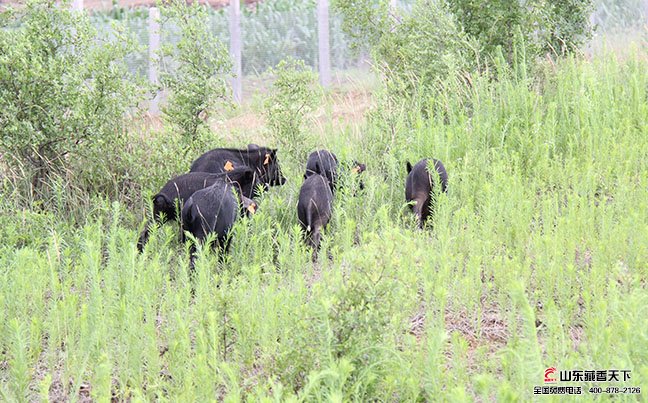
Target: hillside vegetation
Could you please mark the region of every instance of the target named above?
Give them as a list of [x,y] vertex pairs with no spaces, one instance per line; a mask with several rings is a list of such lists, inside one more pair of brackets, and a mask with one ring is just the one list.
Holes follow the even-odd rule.
[[[175,109],[167,109],[157,130],[143,124],[132,98],[150,89],[129,77],[122,60],[129,43],[119,35],[96,50],[92,27],[80,16],[44,4],[19,26],[0,19],[0,122],[0,401],[259,401],[492,401],[532,400],[534,386],[544,386],[544,370],[631,370],[631,380],[595,385],[645,388],[648,382],[648,54],[638,46],[624,59],[609,54],[588,60],[577,54],[532,59],[519,35],[511,55],[499,48],[474,70],[453,71],[452,54],[419,77],[415,66],[424,66],[425,54],[416,54],[419,30],[458,27],[408,19],[414,28],[380,33],[379,48],[397,65],[401,46],[412,55],[410,68],[391,69],[373,89],[372,107],[358,126],[332,121],[339,97],[313,86],[314,75],[300,62],[281,63],[267,99],[248,107],[265,113],[267,124],[262,132],[217,132],[202,118],[228,100],[217,69],[192,41],[168,58],[177,57]],[[189,270],[189,246],[179,242],[177,225],[152,226],[149,243],[140,255],[135,245],[150,213],[150,199],[170,177],[187,172],[193,160],[212,147],[245,147],[251,141],[276,148],[286,182],[257,197],[258,212],[234,225],[230,254],[220,257],[212,249],[199,247],[195,270]],[[305,156],[317,147],[333,150],[343,162],[364,162],[363,190],[352,179],[336,194],[331,225],[325,230],[318,261],[312,262],[297,220],[297,199],[304,174]],[[426,156],[442,160],[449,175],[448,193],[439,195],[434,219],[421,231],[405,202],[406,160],[414,163]],[[196,16],[181,27],[185,35],[202,33],[200,6],[192,6]],[[593,382],[574,382],[590,400]],[[638,395],[620,395],[619,401],[635,401]],[[77,30],[59,29],[65,23]]]
[[[135,249],[140,217],[124,203],[93,197],[81,218],[67,220],[58,210],[68,196],[63,190],[45,204],[21,209],[6,190],[1,195],[0,309],[5,320],[0,325],[0,390],[5,400],[84,394],[96,397],[190,400],[257,398],[387,399],[530,398],[533,386],[542,384],[544,367],[632,369],[632,385],[645,385],[648,378],[647,280],[648,276],[648,67],[644,58],[621,61],[605,58],[589,62],[571,59],[559,63],[536,82],[505,74],[496,83],[477,78],[461,99],[454,93],[444,94],[444,116],[419,123],[405,132],[395,127],[396,137],[369,122],[360,136],[350,131],[329,133],[323,145],[343,156],[367,162],[364,192],[338,195],[320,261],[312,265],[299,233],[295,207],[303,163],[282,154],[287,185],[271,189],[259,202],[261,209],[253,218],[236,224],[231,255],[222,264],[211,252],[199,259],[193,278],[188,271],[188,256],[170,224],[155,232],[143,256]],[[441,197],[433,230],[417,231],[413,218],[403,212],[404,161],[432,155],[444,161],[450,176],[450,192]]]

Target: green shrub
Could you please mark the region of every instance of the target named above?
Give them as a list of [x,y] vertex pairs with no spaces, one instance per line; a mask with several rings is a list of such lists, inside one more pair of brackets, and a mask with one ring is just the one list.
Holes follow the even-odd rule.
[[174,1],[161,9],[165,24],[173,24],[179,32],[179,39],[176,43],[163,46],[161,59],[163,70],[161,77],[162,86],[170,92],[168,102],[163,111],[165,119],[175,127],[188,139],[193,139],[208,130],[207,117],[221,102],[229,99],[227,78],[231,73],[231,64],[227,48],[210,29],[207,7],[196,2],[192,6],[180,1]]
[[438,84],[452,79],[456,76],[464,76],[465,72],[482,71],[486,67],[494,65],[498,55],[502,54],[510,65],[517,63],[521,47],[531,62],[548,52],[560,55],[573,51],[589,37],[591,29],[588,18],[591,10],[591,1],[569,0],[550,2],[539,0],[524,3],[504,0],[485,3],[477,0],[451,0],[444,2],[429,0],[416,0],[409,12],[401,9],[390,9],[388,0],[377,0],[365,2],[334,0],[333,5],[344,17],[343,29],[351,36],[356,46],[366,43],[371,47],[374,61],[387,81],[387,87],[391,93],[415,98],[419,94],[432,94],[446,86]]
[[5,11],[1,17],[0,57],[0,150],[5,156],[5,163],[31,177],[31,189],[40,190],[50,174],[59,172],[70,160],[82,158],[84,153],[100,142],[109,142],[122,132],[125,119],[131,109],[141,98],[143,88],[127,71],[124,58],[133,48],[132,41],[119,29],[109,38],[99,38],[84,14],[69,11],[69,4],[60,5],[50,0],[29,1],[20,12]]
[[392,79],[392,85],[400,86],[398,94],[411,94],[420,89],[426,91],[432,89],[438,82],[459,72],[470,68],[470,62],[468,58],[470,50],[468,40],[456,23],[452,15],[448,13],[444,6],[433,0],[415,2],[410,14],[402,17],[400,24],[393,28],[390,40],[381,41],[378,50],[378,54],[385,63],[389,73],[388,77]]
[[469,43],[444,5],[436,1],[428,0],[417,1],[410,13],[395,14],[395,10],[390,11],[387,1],[368,2],[361,4],[339,0],[333,2],[334,6],[344,17],[343,29],[354,39],[356,46],[367,42],[372,50],[374,61],[388,81],[393,93],[409,95],[419,89],[430,90],[438,80],[466,68],[468,60],[465,55],[469,54]]
[[[185,158],[187,147],[182,135],[167,127],[159,130],[154,130],[138,121],[133,121],[129,126],[129,132],[120,136],[110,143],[97,145],[89,156],[94,162],[93,164],[73,163],[68,174],[69,182],[74,184],[81,191],[74,194],[77,195],[87,193],[104,197],[110,200],[117,200],[132,209],[143,212],[149,204],[150,196],[156,193],[165,182],[174,176],[189,170],[190,159]],[[70,211],[75,209],[72,204]],[[189,150],[193,151],[193,144]]]
[[[544,43],[540,42],[542,52],[550,52],[560,56],[574,52],[589,39],[591,38],[593,28],[590,23],[590,16],[593,10],[593,0],[555,0],[540,3],[544,10],[542,22],[540,26],[544,26]],[[527,35],[528,40],[533,40],[533,32]]]
[[526,38],[538,27],[534,20],[535,15],[528,10],[528,5],[524,5],[517,1],[499,0],[490,2],[485,7],[483,2],[472,0],[448,0],[448,7],[455,16],[463,29],[468,35],[477,40],[484,55],[492,55],[500,46],[505,56],[512,57],[514,48],[514,38],[512,34],[517,27],[522,27]]
[[281,149],[298,161],[302,161],[311,145],[304,129],[304,123],[308,116],[314,109],[319,99],[319,88],[316,82],[315,74],[303,62],[292,59],[282,61],[272,72],[276,75],[271,92],[265,103],[265,113],[267,117],[270,135]]

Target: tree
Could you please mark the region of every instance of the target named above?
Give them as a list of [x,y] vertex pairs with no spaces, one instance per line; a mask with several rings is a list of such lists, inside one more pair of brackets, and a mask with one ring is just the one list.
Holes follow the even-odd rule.
[[168,103],[163,112],[166,119],[177,128],[188,139],[194,139],[200,131],[206,129],[206,114],[222,101],[228,101],[230,97],[227,79],[231,73],[231,62],[227,48],[210,29],[207,7],[196,2],[189,6],[183,1],[176,0],[161,9],[165,22],[172,22],[179,29],[180,39],[176,44],[163,46],[163,70],[161,78],[162,85],[170,91]]
[[9,10],[2,13],[0,19],[0,137],[0,148],[10,164],[17,164],[31,172],[33,189],[38,190],[49,175],[63,166],[68,158],[99,141],[109,141],[112,136],[120,133],[129,110],[140,100],[143,93],[137,81],[128,72],[124,57],[133,49],[133,43],[117,26],[112,39],[98,38],[86,14],[70,11],[69,3],[57,4],[52,0],[27,1],[25,8],[18,12]]

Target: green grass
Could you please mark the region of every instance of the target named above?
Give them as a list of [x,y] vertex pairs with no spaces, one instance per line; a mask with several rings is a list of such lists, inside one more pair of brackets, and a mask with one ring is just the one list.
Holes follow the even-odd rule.
[[[343,158],[366,162],[365,191],[352,198],[353,185],[336,197],[333,222],[326,233],[319,261],[313,265],[299,233],[296,205],[303,167],[284,155],[287,185],[271,190],[259,200],[260,210],[253,218],[236,224],[231,255],[222,263],[208,250],[189,274],[187,249],[178,243],[176,227],[168,225],[154,231],[145,253],[138,256],[135,245],[142,216],[139,210],[98,198],[80,219],[68,221],[55,205],[19,209],[9,193],[0,194],[0,360],[0,400],[12,401],[90,397],[109,402],[111,394],[121,399],[182,401],[295,400],[531,400],[534,386],[543,384],[544,369],[632,369],[632,380],[617,386],[641,386],[644,401],[648,389],[648,61],[638,55],[622,62],[607,56],[592,61],[566,60],[528,80],[504,73],[496,82],[474,77],[472,88],[458,87],[431,101],[438,112],[429,121],[408,112],[386,110],[395,131],[386,130],[385,120],[371,119],[359,137],[351,131],[330,133],[324,144]],[[414,219],[404,209],[405,162],[430,156],[443,160],[449,174],[449,193],[441,195],[433,229],[417,230]]]

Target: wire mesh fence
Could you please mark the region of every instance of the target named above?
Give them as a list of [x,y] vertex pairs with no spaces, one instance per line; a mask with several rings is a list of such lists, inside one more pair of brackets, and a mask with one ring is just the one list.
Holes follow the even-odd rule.
[[[242,76],[261,75],[288,57],[302,60],[315,70],[319,69],[319,54],[316,4],[311,1],[292,2],[289,7],[282,1],[268,1],[258,3],[252,8],[241,9],[240,25],[242,50],[241,58]],[[129,10],[122,10],[117,13],[92,13],[91,18],[93,23],[102,35],[110,35],[114,28],[114,20],[121,20],[140,45],[137,51],[130,55],[127,62],[131,72],[144,76],[149,75],[149,42],[150,38],[148,9],[141,8]],[[330,13],[329,24],[329,53],[331,68],[338,71],[361,65],[362,57],[351,51],[350,40],[341,28],[342,22],[341,17]],[[230,9],[227,7],[219,9],[212,9],[209,13],[209,23],[213,34],[227,47],[230,43]],[[172,23],[162,20],[160,24],[160,43],[165,44],[175,44],[179,38],[179,33]]]
[[[240,38],[241,56],[240,65],[242,76],[247,77],[262,74],[288,57],[303,60],[305,64],[322,73],[321,60],[325,60],[320,52],[318,25],[318,3],[329,4],[327,0],[266,0],[255,3],[251,6],[242,6],[240,10]],[[149,47],[151,38],[149,8],[142,7],[131,9],[116,8],[109,12],[93,12],[91,19],[100,32],[111,35],[114,20],[121,20],[140,45],[138,50],[129,56],[127,62],[132,73],[151,77],[151,68]],[[596,0],[591,20],[597,27],[597,34],[612,30],[637,29],[648,32],[648,0]],[[362,65],[362,57],[351,51],[351,39],[342,31],[342,18],[331,11],[328,16],[328,57],[331,69],[340,71]],[[213,34],[223,42],[224,46],[229,47],[231,42],[231,6],[209,10],[209,22]],[[159,41],[163,44],[174,44],[179,38],[179,32],[170,22],[160,21]],[[392,1],[392,5],[405,12],[411,7],[411,0]]]

